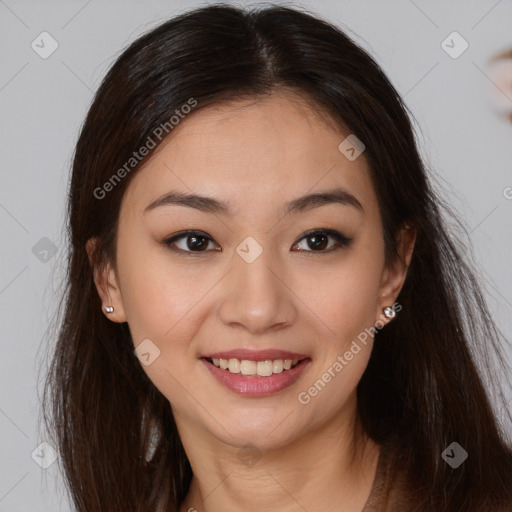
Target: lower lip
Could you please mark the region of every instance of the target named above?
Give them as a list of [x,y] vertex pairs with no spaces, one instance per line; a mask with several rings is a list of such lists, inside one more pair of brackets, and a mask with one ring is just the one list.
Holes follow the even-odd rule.
[[202,357],[202,361],[211,373],[221,384],[240,395],[254,397],[270,396],[292,385],[300,376],[311,360],[307,359],[302,360],[294,367],[277,374],[268,377],[250,376],[245,376],[240,373],[236,374],[217,367]]

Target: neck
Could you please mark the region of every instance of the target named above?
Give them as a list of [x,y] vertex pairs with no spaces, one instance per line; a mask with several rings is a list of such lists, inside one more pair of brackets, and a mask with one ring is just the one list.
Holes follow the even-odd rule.
[[177,421],[182,441],[194,474],[187,496],[179,512],[212,512],[220,510],[227,512],[243,510],[249,512],[264,510],[286,512],[328,509],[346,512],[362,511],[370,493],[375,478],[380,448],[364,434],[357,416],[354,398],[349,415],[346,408],[320,428],[309,432],[300,438],[274,449],[260,450],[230,446],[211,436],[202,435],[191,425]]

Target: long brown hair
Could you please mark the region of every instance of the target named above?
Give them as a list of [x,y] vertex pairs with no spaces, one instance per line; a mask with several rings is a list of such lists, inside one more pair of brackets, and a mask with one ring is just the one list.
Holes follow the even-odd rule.
[[[122,195],[141,164],[125,167],[135,151],[154,138],[155,129],[164,124],[193,97],[197,103],[192,112],[236,98],[257,98],[283,87],[298,92],[341,129],[363,141],[382,216],[387,263],[397,258],[397,233],[405,223],[417,228],[416,245],[406,280],[398,300],[403,310],[393,322],[377,333],[370,361],[357,389],[361,422],[371,439],[392,446],[390,461],[394,473],[406,473],[417,511],[455,512],[512,510],[512,449],[504,429],[512,424],[509,412],[501,428],[485,387],[486,382],[500,393],[501,345],[505,340],[491,319],[477,277],[465,258],[464,225],[449,230],[447,219],[457,219],[436,192],[417,148],[410,112],[375,60],[340,29],[306,11],[277,6],[248,10],[221,4],[196,9],[167,21],[133,42],[111,67],[94,97],[76,145],[68,201],[68,237],[67,286],[63,295],[58,337],[45,388],[43,407],[45,422],[58,449],[69,492],[77,511],[176,511],[186,494],[193,474],[179,437],[168,400],[152,385],[136,356],[127,324],[116,324],[105,318],[94,282],[92,266],[100,269],[108,260],[115,268],[117,223]],[[442,452],[455,440],[470,456],[455,470],[441,458]],[[84,246],[90,237],[99,238],[91,266]],[[110,186],[104,198],[98,191],[124,166],[126,172]]]

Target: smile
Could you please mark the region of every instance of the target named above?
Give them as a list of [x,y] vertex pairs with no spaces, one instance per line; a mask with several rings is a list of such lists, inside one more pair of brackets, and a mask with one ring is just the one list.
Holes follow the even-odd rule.
[[224,353],[225,357],[201,357],[201,361],[206,367],[210,373],[222,386],[239,395],[250,397],[262,397],[272,395],[294,384],[311,362],[310,358],[300,354],[285,353],[291,358],[280,358],[275,356],[283,354],[272,353],[273,358],[269,357],[269,353],[257,356],[253,353],[239,351],[236,357],[229,357]]

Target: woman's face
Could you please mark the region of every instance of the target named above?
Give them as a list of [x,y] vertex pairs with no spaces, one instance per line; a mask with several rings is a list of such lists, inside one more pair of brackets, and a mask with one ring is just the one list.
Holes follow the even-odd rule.
[[[340,145],[347,135],[327,125],[320,115],[292,94],[279,93],[266,100],[241,101],[196,112],[183,120],[134,177],[123,197],[118,228],[117,273],[108,272],[109,288],[97,281],[104,304],[116,307],[109,318],[117,322],[127,321],[144,371],[171,404],[181,435],[195,430],[237,447],[249,442],[261,448],[280,447],[324,426],[339,429],[355,411],[355,388],[367,365],[372,347],[371,326],[387,323],[381,309],[394,303],[406,273],[402,265],[385,269],[381,219],[365,158]],[[208,197],[179,203],[163,199],[170,193]],[[165,242],[184,230],[198,232]],[[301,361],[289,370],[287,359]],[[256,372],[262,375],[244,375],[230,371]],[[213,365],[208,356],[217,364],[229,365],[227,370]]]

